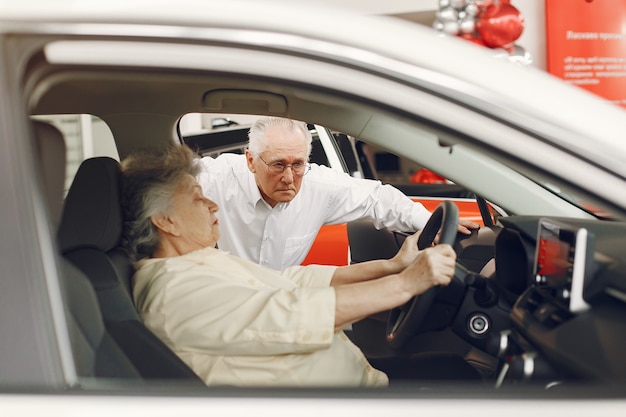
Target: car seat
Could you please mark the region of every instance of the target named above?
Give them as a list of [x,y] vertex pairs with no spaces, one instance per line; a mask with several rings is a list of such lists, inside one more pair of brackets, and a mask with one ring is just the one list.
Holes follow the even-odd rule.
[[[77,377],[90,377],[123,378],[141,383],[142,379],[134,366],[107,332],[97,302],[95,292],[88,279],[66,259],[60,257],[58,265],[59,279],[66,302],[66,315]],[[47,122],[33,121],[33,128],[37,161],[40,169],[40,178],[52,228],[55,233],[61,213],[63,202],[66,162],[66,149],[64,137],[57,128]]]
[[121,348],[144,379],[175,379],[205,385],[198,376],[144,325],[134,305],[131,295],[131,278],[135,270],[125,249],[121,246],[122,230],[122,216],[120,204],[120,167],[117,161],[108,157],[98,157],[84,160],[76,174],[65,201],[58,236],[59,245],[64,256],[87,276],[94,287],[107,331]]

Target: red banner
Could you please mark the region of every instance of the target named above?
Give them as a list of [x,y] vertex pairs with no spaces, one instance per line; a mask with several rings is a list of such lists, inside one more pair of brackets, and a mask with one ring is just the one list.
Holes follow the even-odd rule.
[[545,0],[547,66],[548,72],[563,79],[567,82],[578,86],[603,97],[621,106],[626,107],[626,0]]

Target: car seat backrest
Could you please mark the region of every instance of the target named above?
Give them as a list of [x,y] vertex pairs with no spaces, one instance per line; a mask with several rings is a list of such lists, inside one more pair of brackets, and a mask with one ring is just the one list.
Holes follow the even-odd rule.
[[130,297],[130,281],[133,271],[131,261],[120,246],[122,229],[122,216],[119,204],[119,167],[116,160],[106,157],[98,157],[84,161],[77,172],[66,198],[58,234],[59,245],[64,256],[86,273],[97,293],[105,320],[140,319]]
[[110,157],[97,157],[84,160],[77,172],[66,198],[58,236],[59,244],[65,257],[86,274],[95,289],[108,333],[109,333],[145,379],[178,379],[204,385],[197,375],[144,325],[134,305],[132,298],[131,280],[135,269],[122,243],[122,213],[120,203],[120,189],[121,173],[119,163]]
[[[58,257],[59,277],[66,303],[67,321],[77,376],[82,377],[114,377],[128,379],[141,383],[142,379],[136,369],[106,331],[94,290],[88,279],[82,273],[63,257]],[[61,214],[63,200],[66,164],[66,148],[64,136],[57,128],[47,122],[33,121],[36,155],[44,195],[49,211],[53,231],[56,231]]]
[[68,261],[62,258],[60,267],[69,313],[68,321],[70,338],[72,342],[75,364],[78,377],[120,378],[142,384],[143,380],[137,370],[116,342],[106,330],[94,289],[81,271]]

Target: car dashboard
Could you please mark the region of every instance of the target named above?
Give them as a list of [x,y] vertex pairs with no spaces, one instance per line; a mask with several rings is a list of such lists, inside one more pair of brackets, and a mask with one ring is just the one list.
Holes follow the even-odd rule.
[[491,279],[511,301],[510,328],[501,330],[488,341],[491,351],[502,360],[497,385],[525,382],[536,382],[543,386],[570,383],[623,383],[626,378],[626,361],[622,358],[626,347],[626,266],[623,261],[626,257],[626,248],[619,244],[626,231],[626,224],[610,221],[586,220],[524,216],[501,218],[495,241],[495,274]]

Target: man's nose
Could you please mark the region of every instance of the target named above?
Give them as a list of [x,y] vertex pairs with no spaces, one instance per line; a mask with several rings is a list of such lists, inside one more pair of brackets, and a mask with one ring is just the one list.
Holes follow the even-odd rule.
[[283,182],[288,183],[292,183],[294,180],[295,174],[294,176],[293,167],[291,166],[287,166],[283,172],[283,173],[281,178]]

